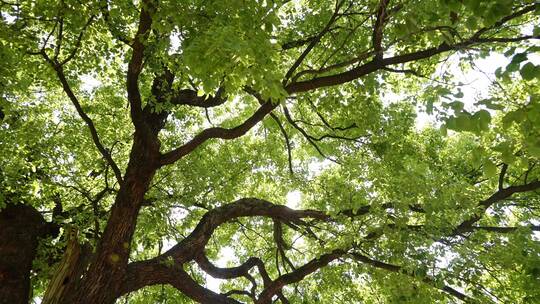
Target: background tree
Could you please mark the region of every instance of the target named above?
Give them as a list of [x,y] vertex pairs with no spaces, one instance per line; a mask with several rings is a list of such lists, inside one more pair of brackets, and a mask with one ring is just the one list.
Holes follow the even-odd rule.
[[[2,1],[0,84],[1,156],[0,229],[0,303],[26,302],[29,297],[43,298],[46,303],[112,303],[121,298],[134,303],[236,303],[240,302],[373,303],[493,302],[530,303],[540,301],[539,215],[540,100],[539,89],[540,67],[531,59],[538,50],[540,5],[533,1],[492,0],[238,1],[23,1]],[[510,61],[498,69],[488,93],[464,100],[465,85],[453,73],[473,69],[478,59],[503,53]],[[416,105],[437,117],[436,126],[419,130],[415,127]],[[216,293],[205,282],[210,276],[224,281]],[[27,259],[13,258],[24,249],[34,261],[31,272]],[[301,194],[296,206],[285,206],[286,198]],[[215,265],[224,252],[229,252],[228,265]],[[33,229],[18,229],[20,223],[37,223]],[[37,237],[46,237],[36,249]]]

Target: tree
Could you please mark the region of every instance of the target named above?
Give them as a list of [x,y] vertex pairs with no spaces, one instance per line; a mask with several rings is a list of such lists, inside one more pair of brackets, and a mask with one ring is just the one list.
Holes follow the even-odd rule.
[[[533,59],[538,48],[540,5],[533,0],[512,0],[214,1],[40,1],[2,1],[0,84],[1,153],[0,182],[0,303],[26,303],[30,297],[42,298],[44,303],[112,303],[121,298],[134,303],[245,303],[429,303],[480,302],[531,303],[540,301],[540,260],[539,227],[540,68]],[[466,87],[454,73],[474,69],[479,59],[502,54],[510,61],[497,70],[488,93],[463,96]],[[434,125],[420,130],[415,127],[417,105],[438,119]],[[222,279],[221,293],[206,288],[208,277]],[[231,252],[227,265],[216,265],[223,250]],[[301,196],[295,207],[285,197]]]

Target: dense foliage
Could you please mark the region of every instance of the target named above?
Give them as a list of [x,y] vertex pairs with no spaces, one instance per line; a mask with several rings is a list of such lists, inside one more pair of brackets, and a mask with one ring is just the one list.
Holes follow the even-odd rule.
[[[175,303],[418,303],[540,303],[540,281],[540,60],[540,4],[532,0],[271,0],[147,0],[127,1],[105,0],[1,0],[0,31],[0,210],[25,205],[38,211],[50,228],[24,232],[40,239],[31,269],[25,274],[30,280],[31,299],[52,303]],[[475,94],[460,75],[478,70],[479,61],[498,69],[483,76],[490,81]],[[10,273],[0,259],[0,303],[8,303]],[[419,128],[417,117],[423,111],[432,121]],[[1,243],[12,236],[0,233],[0,252],[14,249]]]

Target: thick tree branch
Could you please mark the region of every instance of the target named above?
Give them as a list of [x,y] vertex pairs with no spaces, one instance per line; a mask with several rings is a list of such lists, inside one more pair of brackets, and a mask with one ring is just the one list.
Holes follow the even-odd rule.
[[509,21],[510,21],[526,14],[533,11],[540,5],[539,3],[535,3],[535,4],[530,5],[523,8],[509,15],[502,18],[489,27],[485,27],[477,31],[473,36],[474,39],[478,38],[489,30],[498,28],[500,27]]
[[[325,221],[331,220],[331,217],[323,212],[315,210],[294,210],[282,205],[277,205],[264,200],[253,198],[244,198],[231,203],[214,209],[206,213],[192,233],[168,251],[153,259],[129,264],[123,289],[123,293],[138,289],[149,285],[161,283],[169,279],[161,278],[160,265],[172,264],[178,266],[194,259],[204,271],[215,277],[227,279],[247,275],[250,268],[257,267],[262,278],[266,290],[263,294],[263,299],[277,295],[283,286],[296,282],[342,255],[344,251],[336,251],[314,260],[288,274],[283,275],[274,281],[271,280],[261,260],[257,258],[250,258],[243,264],[237,267],[229,268],[219,268],[212,265],[204,255],[204,249],[215,229],[225,223],[240,217],[261,216],[271,218],[279,222],[290,223],[297,225],[305,225],[304,218],[311,218],[316,220]],[[354,212],[344,212],[344,215],[359,216],[369,213],[370,208],[366,206]],[[252,283],[251,279],[247,277]]]
[[[160,265],[167,265],[171,262],[175,265],[181,265],[191,260],[199,258],[215,229],[224,223],[240,217],[253,216],[263,216],[281,221],[300,224],[302,218],[311,218],[325,221],[329,219],[329,216],[322,212],[314,210],[294,210],[282,205],[276,205],[264,200],[253,198],[243,198],[229,204],[214,209],[206,213],[200,221],[192,233],[169,250],[156,258],[145,261],[132,263],[128,265],[126,278],[123,284],[123,293],[134,290],[163,281]],[[270,283],[270,279],[262,263],[256,259],[252,259],[247,263],[241,267],[242,271],[253,263],[257,267],[266,285]],[[229,276],[233,274],[230,270],[219,270],[211,267],[202,260],[197,260],[210,272],[216,275]],[[142,273],[152,273],[155,274],[151,276],[141,274]]]
[[267,217],[285,222],[300,223],[302,218],[311,218],[321,220],[328,220],[329,216],[322,212],[315,210],[294,210],[282,205],[277,205],[261,199],[253,198],[242,198],[232,203],[213,209],[205,214],[193,232],[163,255],[165,257],[171,256],[176,260],[185,261],[193,259],[197,253],[201,252],[216,228],[222,224],[231,220],[241,217],[262,216]]
[[249,272],[252,268],[257,267],[263,280],[264,286],[265,286],[271,281],[266,271],[264,264],[260,259],[255,257],[251,257],[245,262],[239,266],[228,268],[221,268],[214,265],[210,262],[204,253],[198,255],[195,259],[200,268],[208,274],[215,278],[222,279],[229,279],[241,277],[244,277],[252,283],[252,287],[249,293],[248,293],[251,298],[255,299],[256,295],[255,293],[257,288],[257,282]]
[[241,304],[239,302],[224,295],[218,294],[208,289],[203,287],[192,278],[178,265],[170,265],[166,263],[135,262],[130,265],[126,274],[125,279],[121,287],[117,292],[119,297],[120,296],[147,286],[162,284],[168,284],[177,289],[190,298],[200,303]]
[[143,61],[145,48],[145,44],[149,35],[152,22],[150,10],[153,8],[153,4],[151,0],[144,0],[141,4],[141,12],[140,14],[138,28],[132,44],[132,55],[128,65],[127,78],[127,88],[128,98],[130,105],[131,117],[136,129],[140,129],[143,127],[144,121],[142,110],[142,103],[139,89],[138,80],[143,67]]
[[[215,229],[225,223],[240,217],[262,216],[271,218],[278,222],[291,223],[295,225],[305,225],[304,218],[310,218],[321,221],[332,221],[331,217],[323,212],[315,210],[294,210],[282,205],[276,205],[264,200],[252,198],[245,198],[214,209],[206,213],[192,233],[187,237],[162,255],[150,260],[132,263],[128,267],[127,275],[122,292],[126,292],[138,289],[148,285],[168,283],[174,286],[175,282],[166,275],[159,272],[159,267],[169,264],[177,267],[192,260],[196,261],[202,270],[217,278],[226,279],[241,277],[246,277],[252,284],[250,296],[254,295],[256,288],[255,280],[249,273],[250,269],[257,267],[263,279],[264,289],[258,299],[257,303],[268,303],[272,298],[280,293],[283,286],[300,281],[306,276],[325,266],[332,261],[346,254],[345,250],[336,250],[311,261],[307,264],[279,277],[275,280],[271,280],[261,260],[257,258],[251,258],[239,266],[230,268],[220,268],[213,265],[204,255],[204,249]],[[356,259],[373,266],[391,271],[413,276],[414,274],[405,272],[401,267],[373,260],[364,256],[355,255]],[[495,194],[482,203],[507,196],[511,193],[524,192],[540,187],[540,182],[534,182],[529,184],[505,189],[505,195]],[[470,227],[458,228],[463,232],[475,230],[484,230],[505,233],[515,231],[519,227],[493,227],[471,226]],[[340,214],[353,217],[368,214],[372,206],[364,206],[355,211],[347,210],[340,212]],[[469,297],[448,286],[438,287],[438,288],[464,301],[470,300]],[[422,278],[423,282],[435,285],[434,279],[429,278]],[[538,226],[530,226],[534,231],[540,230]],[[382,208],[390,208],[393,204],[385,204]],[[193,300],[203,295],[193,295]],[[423,226],[414,226],[415,231]],[[412,212],[418,207],[411,207]]]
[[[473,35],[470,39],[451,45],[444,43],[436,47],[384,59],[372,61],[345,72],[327,76],[320,77],[309,80],[291,83],[284,88],[289,94],[308,91],[319,88],[341,84],[348,82],[386,67],[386,66],[415,61],[431,57],[452,50],[459,50],[478,43],[497,42],[496,40],[485,39],[479,40],[480,38]],[[162,155],[160,163],[161,166],[173,163],[192,151],[207,140],[213,138],[231,139],[239,137],[243,135],[260,121],[278,105],[268,101],[262,105],[253,115],[240,125],[234,128],[229,129],[216,127],[204,130],[184,145]],[[300,56],[290,69],[285,79],[290,78],[296,67],[300,65],[303,59],[309,52],[311,45],[315,46],[318,41],[317,39],[311,42],[304,52],[305,56]],[[534,9],[534,5],[531,9],[523,10],[522,13],[513,17],[516,18]],[[341,7],[342,3],[338,3],[336,7],[336,12]],[[139,98],[134,98],[135,101],[140,100],[140,95]],[[137,87],[137,94],[131,94],[137,97],[138,93]]]
[[239,266],[234,267],[230,268],[221,268],[214,265],[210,262],[204,253],[195,257],[195,260],[201,269],[215,278],[224,279],[228,279],[237,278],[243,276],[249,275],[248,271],[262,262],[259,258],[251,257],[245,262]]
[[383,36],[383,32],[387,17],[387,8],[390,0],[380,0],[377,12],[377,16],[376,21],[374,27],[372,38],[373,47],[375,52],[375,59],[379,60],[383,59],[383,48],[382,44]]
[[151,130],[151,138],[155,139],[164,126],[169,113],[168,111],[156,111],[155,108],[156,104],[162,104],[166,103],[171,90],[172,84],[174,80],[174,75],[169,69],[165,68],[161,74],[156,75],[152,83],[151,91],[153,99],[149,100],[143,109],[143,114],[145,125]]

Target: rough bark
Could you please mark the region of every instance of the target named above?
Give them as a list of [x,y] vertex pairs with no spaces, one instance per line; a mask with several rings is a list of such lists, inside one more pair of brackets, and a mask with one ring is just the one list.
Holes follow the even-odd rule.
[[0,304],[9,304],[28,303],[30,296],[30,273],[32,266],[32,262],[36,255],[39,237],[46,235],[52,228],[35,208],[24,205],[9,205],[0,211]]
[[130,244],[135,230],[137,217],[140,210],[145,193],[156,171],[159,152],[159,145],[157,141],[141,135],[136,132],[134,144],[124,179],[114,203],[104,232],[88,270],[83,278],[79,287],[72,296],[65,299],[62,303],[103,303],[115,303],[125,273],[130,251]]

